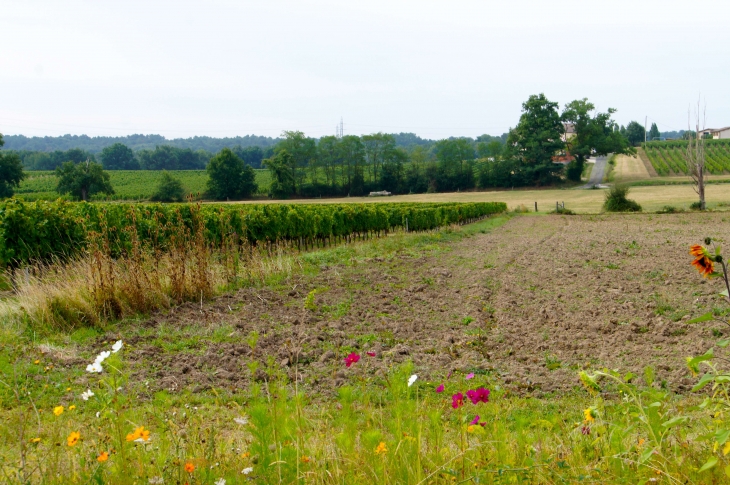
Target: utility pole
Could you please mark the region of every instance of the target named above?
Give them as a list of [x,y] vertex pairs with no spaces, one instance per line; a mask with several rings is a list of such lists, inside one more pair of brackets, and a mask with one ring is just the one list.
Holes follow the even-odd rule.
[[644,124],[645,130],[645,144],[647,141],[647,132],[646,128],[647,122],[648,117],[646,115],[645,118],[645,126]]

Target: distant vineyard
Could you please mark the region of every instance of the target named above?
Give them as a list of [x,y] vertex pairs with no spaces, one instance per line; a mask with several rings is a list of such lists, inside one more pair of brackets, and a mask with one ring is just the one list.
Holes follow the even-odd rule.
[[[686,158],[687,141],[683,140],[650,142],[644,144],[644,151],[659,176],[688,174]],[[712,174],[719,175],[725,173],[730,173],[730,140],[705,140],[706,168]]]
[[383,234],[397,228],[406,227],[410,230],[427,230],[450,224],[467,222],[506,210],[505,203],[401,203],[309,205],[305,204],[204,204],[100,204],[40,201],[27,203],[13,198],[0,203],[0,265],[14,266],[33,261],[47,262],[76,255],[88,246],[90,238],[105,234],[105,246],[115,254],[123,254],[133,249],[135,240],[156,250],[166,250],[184,235],[202,235],[209,244],[218,245],[241,241],[252,243],[288,241],[305,246],[330,244],[339,240]]
[[[156,189],[162,175],[162,171],[153,171],[143,170],[131,171],[121,170],[119,171],[109,171],[111,183],[115,191],[115,195],[109,196],[99,195],[93,200],[125,201],[142,200],[148,200]],[[24,180],[16,191],[17,197],[25,201],[46,200],[54,200],[60,196],[55,190],[57,179],[52,171],[27,171],[28,178]],[[205,170],[181,170],[179,171],[168,171],[172,176],[179,179],[188,193],[197,194],[205,191],[208,176]],[[270,172],[266,170],[255,170],[260,193],[265,194],[270,186]]]

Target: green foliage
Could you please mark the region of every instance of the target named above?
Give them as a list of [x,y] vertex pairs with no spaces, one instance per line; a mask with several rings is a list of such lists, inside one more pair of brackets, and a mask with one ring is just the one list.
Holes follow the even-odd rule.
[[271,172],[270,196],[278,198],[285,198],[295,194],[296,190],[296,182],[294,173],[295,169],[295,159],[287,150],[283,149],[278,151],[274,157],[269,159],[264,160],[264,164]]
[[[649,160],[659,175],[689,174],[686,158],[688,140],[671,140],[669,141],[655,141],[646,143],[643,148]],[[730,173],[730,140],[723,139],[713,140],[703,140],[705,156],[705,167],[708,172],[715,175]]]
[[553,163],[552,159],[565,145],[561,138],[564,133],[564,127],[558,109],[558,104],[547,99],[544,94],[531,96],[523,105],[523,113],[518,124],[510,133],[507,144],[523,167],[525,179],[536,185],[543,185],[552,183],[558,180],[563,167]]
[[150,199],[151,201],[164,202],[180,202],[184,200],[186,194],[184,186],[180,180],[170,175],[167,171],[163,171],[161,179],[155,191]]
[[635,121],[631,121],[627,126],[625,132],[625,136],[629,143],[634,147],[638,146],[645,141],[646,136],[646,132],[643,125]]
[[136,170],[140,169],[140,164],[132,150],[125,145],[120,143],[116,143],[101,150],[100,159],[105,170]]
[[252,168],[246,164],[228,148],[224,148],[214,157],[210,161],[206,169],[209,176],[207,187],[207,194],[214,199],[218,200],[237,199],[250,197],[258,188],[255,181],[255,174]]
[[103,170],[102,166],[95,162],[87,161],[78,163],[70,162],[66,162],[56,169],[56,176],[58,177],[57,192],[61,194],[69,194],[73,197],[85,201],[89,200],[89,197],[97,193],[113,194],[114,192],[110,182],[109,174]]
[[654,140],[657,138],[661,137],[661,135],[656,124],[657,123],[652,123],[648,135],[649,140]]
[[[341,237],[389,231],[408,225],[411,231],[430,230],[441,226],[464,222],[506,210],[505,203],[402,203],[305,205],[301,204],[222,205],[206,204],[199,210],[205,226],[205,238],[212,244],[221,245],[228,233],[233,232],[251,243],[282,240],[311,242],[322,238]],[[176,206],[155,204],[78,204],[60,201],[26,203],[13,199],[0,203],[0,263],[4,265],[19,264],[34,260],[46,261],[75,255],[86,247],[88,231],[100,232],[102,223],[116,230],[110,231],[111,252],[118,254],[133,249],[129,231],[121,230],[132,226],[141,241],[166,247],[172,237],[167,223],[184,224],[191,232],[196,230],[189,205]]]
[[[11,197],[14,193],[14,188],[18,187],[20,183],[26,176],[23,170],[21,158],[13,153],[7,153],[0,151],[0,198],[4,198]],[[0,133],[0,149],[4,144],[3,135]]]
[[629,187],[627,186],[615,185],[609,189],[605,196],[605,201],[603,207],[604,210],[610,212],[638,212],[642,210],[640,205],[633,200],[627,198],[629,191]]

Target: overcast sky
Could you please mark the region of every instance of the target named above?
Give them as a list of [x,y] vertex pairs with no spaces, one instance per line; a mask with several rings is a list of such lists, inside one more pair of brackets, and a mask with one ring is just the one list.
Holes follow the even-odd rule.
[[300,130],[311,136],[331,135],[342,116],[346,134],[411,131],[428,138],[503,133],[518,122],[522,101],[540,92],[561,105],[585,96],[601,110],[616,107],[615,119],[623,125],[632,120],[656,122],[661,131],[687,128],[687,110],[700,94],[707,107],[707,127],[730,126],[730,1],[645,0],[517,1],[276,0],[236,1],[4,1],[0,3],[0,133],[42,135],[81,134],[95,135],[161,134],[167,137],[259,135],[276,136],[283,130]]

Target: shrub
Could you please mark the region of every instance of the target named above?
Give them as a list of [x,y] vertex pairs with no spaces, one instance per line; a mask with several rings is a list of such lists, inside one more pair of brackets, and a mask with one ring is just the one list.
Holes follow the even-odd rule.
[[659,213],[677,213],[682,212],[684,211],[673,206],[666,205],[664,206],[663,206],[661,210],[657,211]]
[[627,198],[629,187],[627,186],[613,185],[606,194],[605,201],[603,207],[604,210],[610,212],[638,212],[642,210],[641,206],[633,200]]
[[574,214],[576,213],[569,209],[567,209],[563,207],[559,207],[549,212],[552,214],[572,215],[576,215]]
[[695,210],[698,211],[702,210],[702,207],[700,202],[698,201],[696,202],[694,202],[689,206],[691,210]]
[[162,177],[155,191],[150,199],[151,201],[166,202],[181,202],[185,197],[186,193],[181,181],[171,176],[167,171],[163,171]]

